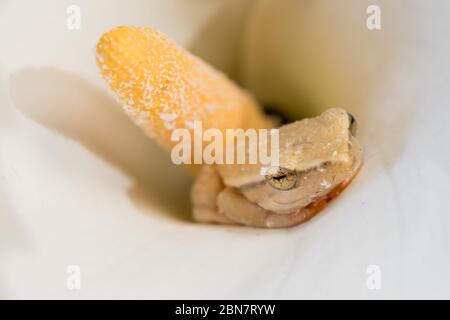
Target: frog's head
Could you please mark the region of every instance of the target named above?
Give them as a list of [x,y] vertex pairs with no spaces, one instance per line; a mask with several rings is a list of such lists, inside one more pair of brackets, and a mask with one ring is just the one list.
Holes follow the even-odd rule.
[[333,197],[351,181],[358,171],[362,162],[362,150],[354,135],[356,131],[356,122],[353,116],[342,109],[333,108],[314,118],[306,119],[282,126],[279,131],[279,165],[275,167],[265,167],[261,165],[234,165],[218,166],[225,185],[236,188],[250,201],[271,212],[285,214],[318,202],[324,199]]

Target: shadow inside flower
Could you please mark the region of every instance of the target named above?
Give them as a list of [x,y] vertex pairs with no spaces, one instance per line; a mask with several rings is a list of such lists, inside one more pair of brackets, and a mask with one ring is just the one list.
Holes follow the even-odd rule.
[[92,152],[116,167],[134,179],[135,183],[128,193],[133,203],[142,210],[150,212],[151,207],[157,206],[170,213],[177,219],[185,221],[190,220],[190,211],[189,190],[191,182],[191,178],[186,170],[173,164],[169,153],[161,148],[153,141],[145,136],[125,115],[118,104],[106,94],[79,76],[68,72],[53,68],[44,68],[40,69],[27,69],[14,73],[10,78],[9,87],[14,106],[26,116],[43,125],[69,138],[77,141]]

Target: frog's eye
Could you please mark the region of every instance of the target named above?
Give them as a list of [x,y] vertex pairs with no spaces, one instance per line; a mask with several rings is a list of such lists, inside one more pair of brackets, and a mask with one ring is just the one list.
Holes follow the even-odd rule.
[[354,136],[356,135],[357,128],[357,124],[356,120],[352,114],[348,112],[347,112],[349,119],[349,129],[350,133]]
[[297,177],[297,172],[283,168],[274,168],[269,171],[265,178],[268,183],[273,187],[280,190],[287,190],[291,189],[296,185]]

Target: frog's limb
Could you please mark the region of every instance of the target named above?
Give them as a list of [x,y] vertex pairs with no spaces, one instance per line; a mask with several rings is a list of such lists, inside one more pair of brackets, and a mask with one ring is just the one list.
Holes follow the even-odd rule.
[[235,189],[227,187],[218,195],[218,206],[220,211],[227,217],[242,224],[249,226],[264,228],[279,228],[295,226],[311,218],[316,213],[322,209],[321,207],[302,208],[291,214],[277,214],[264,209],[257,205],[249,201],[240,193]]
[[361,158],[358,158],[358,161],[355,161],[352,171],[352,175],[324,196],[319,199],[317,199],[306,207],[301,208],[290,214],[278,214],[272,213],[267,217],[266,222],[267,227],[272,228],[282,228],[294,226],[304,222],[310,219],[314,216],[321,211],[345,189],[351,182],[357,174],[361,167]]
[[196,221],[200,222],[230,224],[234,223],[234,222],[220,213],[217,207],[216,202],[218,195],[224,188],[222,180],[214,167],[205,165],[202,168],[191,190],[191,196],[193,207],[193,216]]
[[278,228],[294,226],[308,219],[314,215],[313,210],[305,208],[300,209],[294,213],[290,214],[278,214],[268,211],[249,201],[233,188],[226,187],[218,196],[218,206],[220,211],[227,217],[241,224],[249,226],[264,228]]
[[217,205],[220,212],[230,219],[244,225],[259,227],[267,227],[266,220],[269,215],[267,211],[246,199],[245,197],[234,188],[227,187],[219,193],[217,200]]
[[282,228],[291,227],[302,223],[310,219],[322,210],[346,188],[355,176],[360,167],[358,166],[351,177],[347,179],[326,195],[307,206],[288,214],[281,214],[266,210],[248,200],[234,188],[227,187],[220,192],[217,199],[217,205],[222,213],[230,219],[245,225],[250,226],[266,228]]
[[273,213],[268,216],[266,220],[266,224],[268,228],[282,228],[291,227],[307,221],[313,217],[327,206],[329,202],[339,195],[342,190],[347,186],[342,184],[333,191],[328,194],[324,197],[315,201],[309,205],[305,207],[298,209],[294,212],[289,214],[277,214]]

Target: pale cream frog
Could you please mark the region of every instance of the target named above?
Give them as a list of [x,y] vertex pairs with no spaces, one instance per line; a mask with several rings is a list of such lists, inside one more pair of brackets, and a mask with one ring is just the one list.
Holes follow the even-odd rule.
[[262,165],[227,165],[203,166],[192,189],[193,212],[195,220],[202,222],[210,222],[230,224],[239,224],[256,227],[273,228],[290,227],[308,220],[321,210],[345,188],[356,175],[362,165],[363,151],[355,137],[356,125],[355,119],[343,109],[333,108],[314,118],[306,119],[282,126],[279,131],[279,166],[263,171]]

